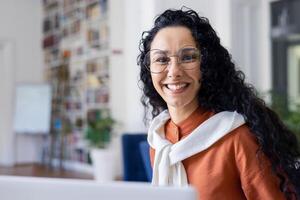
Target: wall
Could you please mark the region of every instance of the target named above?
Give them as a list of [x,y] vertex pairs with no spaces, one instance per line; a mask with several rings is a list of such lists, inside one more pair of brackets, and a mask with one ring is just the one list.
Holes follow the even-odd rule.
[[246,75],[246,81],[254,85],[260,93],[265,93],[271,89],[271,85],[270,40],[270,30],[269,23],[270,19],[269,6],[269,1],[260,1],[256,0],[250,1],[236,0],[232,0],[232,51],[233,59],[237,65],[237,67],[243,71]]
[[[25,82],[31,82],[35,83],[42,82],[43,78],[43,70],[41,44],[42,33],[41,28],[42,15],[40,1],[36,0],[19,1],[15,0],[0,0],[0,22],[1,26],[0,37],[0,41],[7,41],[13,45],[13,52],[12,69],[13,77],[8,82],[2,78],[0,80],[0,85],[7,84],[11,86],[5,89],[0,88],[1,97],[2,101],[10,102],[5,105],[5,110],[1,110],[0,113],[1,119],[9,117],[9,125],[2,129],[0,135],[0,145],[6,149],[0,148],[0,164],[10,165],[16,162],[31,162],[39,160],[39,153],[38,148],[40,145],[40,138],[34,138],[17,135],[14,134],[12,130],[12,123],[14,108],[14,89],[16,85]],[[9,89],[11,92],[11,96],[7,96]],[[10,160],[5,159],[10,157]],[[1,76],[5,77],[2,73]],[[4,109],[1,106],[0,109]]]
[[5,40],[0,40],[0,74],[5,76],[1,76],[0,90],[1,92],[0,111],[0,163],[7,165],[12,165],[14,161],[14,157],[12,156],[14,151],[14,136],[12,133],[12,117],[13,99],[14,77],[14,61],[13,63],[14,46],[12,42]]
[[120,128],[117,132],[145,132],[146,130],[142,121],[143,115],[143,108],[140,103],[141,91],[138,85],[139,75],[138,76],[139,69],[137,65],[138,46],[141,34],[145,27],[149,27],[154,16],[153,15],[152,1],[146,1],[130,0],[126,1],[126,4],[119,0],[111,0],[110,7],[111,5],[111,14],[110,19],[112,24],[110,33],[111,35],[111,46],[113,53],[116,49],[121,51],[118,53],[112,54],[111,65],[111,79],[112,89],[111,93],[112,113],[114,117],[120,124]]
[[[147,7],[143,4],[148,2],[133,0],[128,0],[124,6],[125,13],[124,26],[124,58],[125,70],[124,74],[126,77],[126,82],[122,83],[126,85],[126,94],[124,99],[126,103],[125,120],[124,122],[126,123],[125,130],[127,132],[145,132],[146,130],[144,125],[142,121],[143,117],[143,110],[142,106],[140,102],[141,92],[138,85],[139,75],[139,68],[137,65],[137,56],[139,53],[138,47],[140,38],[144,27],[147,22],[152,16],[150,13],[152,13],[151,2]],[[150,8],[146,12],[145,8]]]
[[218,35],[222,38],[222,42],[226,47],[230,47],[230,33],[231,29],[230,18],[230,0],[199,0],[201,1],[187,0],[176,1],[168,0],[156,0],[156,14],[160,13],[167,9],[179,9],[184,6],[190,8],[194,10],[201,16],[208,18],[210,22],[215,29]]

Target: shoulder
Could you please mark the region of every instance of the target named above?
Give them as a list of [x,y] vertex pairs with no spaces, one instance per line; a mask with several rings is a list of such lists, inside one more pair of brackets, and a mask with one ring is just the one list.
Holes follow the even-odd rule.
[[231,138],[233,147],[234,148],[235,156],[236,161],[239,166],[244,166],[246,167],[252,165],[256,165],[261,154],[259,150],[259,144],[257,139],[253,133],[246,124],[243,125],[237,128],[230,133]]
[[238,150],[249,151],[258,150],[259,147],[257,139],[253,133],[251,131],[248,126],[244,124],[244,125],[241,126],[235,129],[231,132],[232,138],[233,141],[236,149]]
[[248,126],[245,124],[235,129],[223,137],[215,146],[221,148],[229,154],[233,158],[231,158],[235,163],[237,170],[245,172],[249,175],[253,173],[258,169],[257,166],[259,166],[261,154],[259,150],[259,144],[255,136],[251,131]]
[[278,199],[285,199],[282,192],[280,192],[279,187],[279,180],[277,176],[273,173],[271,163],[269,159],[260,149],[259,143],[253,132],[245,125],[244,125],[230,132],[232,139],[232,143],[234,148],[235,156],[236,167],[240,175],[241,184],[247,198],[252,199],[274,199],[275,196],[277,200]]
[[232,131],[232,143],[234,147],[236,165],[239,172],[243,175],[245,180],[250,181],[253,179],[260,179],[266,176],[270,176],[271,172],[271,164],[267,156],[261,151],[260,152],[260,147],[257,139],[250,129],[245,125],[244,125]]
[[259,147],[257,140],[255,136],[251,131],[248,126],[244,124],[237,128],[233,130],[222,138],[219,142],[223,144],[224,145],[229,146],[232,150],[233,148],[237,157],[241,156],[244,154],[253,153],[254,151],[254,155],[256,153]]

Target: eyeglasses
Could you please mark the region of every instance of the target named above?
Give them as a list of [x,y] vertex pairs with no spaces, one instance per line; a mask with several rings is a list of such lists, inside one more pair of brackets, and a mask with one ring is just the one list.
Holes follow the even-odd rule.
[[183,70],[190,70],[200,65],[197,65],[200,60],[200,52],[197,48],[193,47],[185,47],[181,49],[174,55],[168,55],[168,52],[163,50],[155,49],[150,50],[146,55],[146,61],[148,61],[149,62],[145,64],[148,70],[152,73],[161,73],[166,69],[169,64],[171,60],[171,57],[177,57],[177,62]]

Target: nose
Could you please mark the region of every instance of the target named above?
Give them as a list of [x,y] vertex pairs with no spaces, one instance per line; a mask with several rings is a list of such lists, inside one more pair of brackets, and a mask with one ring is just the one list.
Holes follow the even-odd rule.
[[177,57],[171,57],[171,60],[169,61],[168,68],[168,77],[173,78],[182,76],[183,72],[183,70],[181,68],[179,62],[178,64],[178,60]]

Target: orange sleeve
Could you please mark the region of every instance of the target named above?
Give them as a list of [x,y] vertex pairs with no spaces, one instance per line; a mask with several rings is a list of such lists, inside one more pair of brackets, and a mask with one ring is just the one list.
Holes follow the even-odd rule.
[[273,173],[271,168],[271,164],[266,156],[262,153],[256,153],[259,147],[257,142],[254,136],[249,132],[251,131],[247,128],[242,128],[242,133],[238,135],[237,133],[238,137],[235,143],[236,155],[236,160],[241,182],[242,188],[248,200],[280,200],[285,199],[284,194],[280,191],[279,184],[279,180],[277,176]]
[[155,151],[151,146],[149,149],[150,159],[152,168],[153,167],[154,161]]

